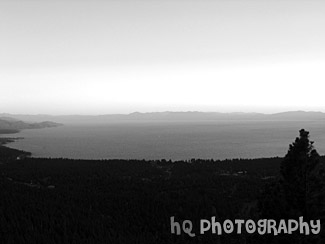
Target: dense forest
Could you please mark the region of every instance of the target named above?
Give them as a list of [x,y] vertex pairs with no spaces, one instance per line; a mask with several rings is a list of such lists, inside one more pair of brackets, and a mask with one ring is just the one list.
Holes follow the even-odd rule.
[[[218,235],[207,233],[190,237],[185,234],[177,235],[171,234],[170,218],[173,216],[179,221],[188,219],[194,222],[193,232],[199,233],[199,219],[208,219],[214,216],[221,221],[228,219],[257,219],[267,217],[296,217],[301,215],[299,200],[290,195],[291,202],[283,198],[283,194],[292,193],[292,189],[285,183],[291,181],[295,184],[299,183],[289,171],[295,168],[291,161],[298,161],[308,154],[307,162],[313,159],[313,165],[324,165],[325,157],[317,157],[307,134],[301,134],[289,148],[288,154],[283,158],[239,159],[227,160],[209,160],[193,159],[186,161],[168,161],[163,159],[154,161],[138,160],[75,160],[60,158],[33,158],[26,152],[0,146],[0,243],[61,243],[223,243],[293,243],[323,243],[323,232],[317,236],[287,235],[279,236],[250,234],[246,233],[239,234]],[[291,216],[286,216],[288,209],[292,209]],[[315,189],[320,191],[323,187],[319,184]],[[296,184],[295,192],[301,189]]]

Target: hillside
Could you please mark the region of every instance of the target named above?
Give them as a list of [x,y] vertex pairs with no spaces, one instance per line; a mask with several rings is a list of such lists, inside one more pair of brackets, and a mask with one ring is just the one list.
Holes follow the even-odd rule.
[[[191,239],[185,235],[175,236],[170,233],[169,220],[170,216],[174,216],[178,219],[186,217],[197,223],[200,218],[216,215],[223,219],[227,217],[246,216],[246,207],[250,204],[255,206],[255,202],[265,183],[269,182],[278,173],[280,158],[271,159],[222,161],[197,160],[189,162],[180,161],[174,162],[163,160],[152,161],[130,160],[81,160],[28,158],[13,160],[8,163],[0,164],[1,175],[0,176],[0,198],[5,200],[0,203],[0,208],[8,210],[0,217],[0,223],[3,227],[0,238],[5,243],[36,243],[40,239],[44,243],[183,243],[197,243],[195,238]],[[222,236],[224,243],[240,243],[241,236]],[[210,243],[215,243],[215,236],[207,235],[203,238]]]
[[0,134],[9,134],[16,133],[23,129],[39,129],[44,128],[61,126],[62,124],[49,121],[46,121],[38,123],[28,123],[23,121],[8,117],[0,117]]

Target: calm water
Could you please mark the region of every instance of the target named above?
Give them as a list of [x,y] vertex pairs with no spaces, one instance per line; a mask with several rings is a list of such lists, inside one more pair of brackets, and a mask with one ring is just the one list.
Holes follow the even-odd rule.
[[284,156],[288,149],[289,144],[297,137],[301,128],[310,131],[311,140],[315,141],[315,147],[321,155],[325,154],[325,125],[320,122],[237,122],[225,123],[206,122],[202,123],[177,123],[161,124],[157,123],[137,124],[86,125],[66,125],[61,127],[32,130],[25,130],[12,136],[25,138],[7,145],[14,148],[30,151],[36,157],[57,157],[93,159],[110,159],[114,158],[129,159],[169,159],[212,158],[216,159],[235,158],[252,158],[263,157]]

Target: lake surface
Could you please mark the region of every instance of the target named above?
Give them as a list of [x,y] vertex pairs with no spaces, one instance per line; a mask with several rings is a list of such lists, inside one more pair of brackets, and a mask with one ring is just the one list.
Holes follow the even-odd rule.
[[299,130],[303,128],[309,131],[311,140],[315,141],[315,147],[321,155],[325,154],[325,123],[312,121],[306,122],[265,122],[261,121],[257,122],[231,122],[159,123],[136,123],[89,125],[66,125],[61,127],[29,130],[24,130],[19,133],[12,135],[12,137],[25,137],[7,145],[10,147],[31,152],[34,157],[59,157],[79,159],[167,159],[175,160],[197,158],[212,159],[241,158],[252,158],[282,156],[286,154],[289,146],[299,134]]

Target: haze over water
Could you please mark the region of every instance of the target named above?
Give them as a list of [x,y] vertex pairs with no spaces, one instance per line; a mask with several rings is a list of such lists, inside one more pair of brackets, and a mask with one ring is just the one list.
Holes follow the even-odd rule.
[[324,125],[322,121],[309,122],[275,121],[270,122],[262,121],[235,121],[233,122],[197,122],[179,123],[175,122],[165,123],[155,122],[145,123],[134,123],[91,125],[69,125],[53,128],[29,130],[24,130],[12,136],[25,138],[7,145],[11,147],[32,152],[34,157],[59,157],[79,159],[168,159],[175,160],[197,158],[212,159],[241,158],[252,158],[284,156],[289,146],[298,135],[298,131],[303,128],[309,131],[311,140],[315,142],[315,147],[321,155],[325,155],[325,142]]

